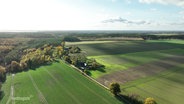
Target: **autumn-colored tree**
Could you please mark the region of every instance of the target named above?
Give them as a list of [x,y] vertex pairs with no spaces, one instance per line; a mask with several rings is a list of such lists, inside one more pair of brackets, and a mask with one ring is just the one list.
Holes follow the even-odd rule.
[[55,47],[55,48],[53,52],[53,57],[56,57],[61,58],[61,57],[64,52],[63,47],[62,46],[59,46]]
[[6,71],[4,67],[2,66],[0,66],[0,83],[5,81],[6,79]]
[[48,46],[44,48],[44,54],[47,55],[52,55],[53,49],[52,48],[54,47],[50,46]]
[[115,82],[116,83],[111,83],[110,85],[110,89],[111,93],[112,93],[116,96],[117,95],[121,92],[120,85],[119,84]]
[[22,61],[20,63],[20,69],[23,70],[27,69],[28,66],[26,65],[28,64]]
[[150,98],[146,98],[144,102],[144,104],[157,104],[154,98],[148,97]]
[[0,73],[5,73],[6,71],[4,67],[2,66],[0,66]]
[[20,70],[20,66],[18,62],[14,61],[12,61],[11,64],[11,72],[19,72]]

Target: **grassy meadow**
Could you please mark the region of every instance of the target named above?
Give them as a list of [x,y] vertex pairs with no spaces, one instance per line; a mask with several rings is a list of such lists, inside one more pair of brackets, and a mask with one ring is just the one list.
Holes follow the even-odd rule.
[[[19,73],[14,75],[13,79],[12,80],[12,76],[8,76],[7,80],[3,87],[4,92],[5,90],[5,95],[1,102],[3,104],[9,103],[22,104],[42,104],[40,103],[47,104],[95,104],[120,104],[124,103],[118,100],[108,91],[103,88],[92,81],[83,76],[83,75],[61,61],[48,66],[43,66],[35,70],[31,70],[27,72],[25,72]],[[11,100],[12,91],[13,91],[13,98],[16,100],[12,100],[8,101],[9,96]],[[10,90],[12,85],[13,86],[13,90]]]

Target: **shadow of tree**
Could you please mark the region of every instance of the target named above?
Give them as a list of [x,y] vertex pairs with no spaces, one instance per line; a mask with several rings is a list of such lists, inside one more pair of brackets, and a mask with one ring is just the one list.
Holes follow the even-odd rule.
[[115,98],[122,102],[124,104],[143,104],[143,101],[138,100],[137,96],[138,97],[139,96],[132,94],[134,95],[126,95],[118,94],[120,95],[116,95]]
[[5,95],[4,91],[0,91],[0,102]]
[[104,67],[102,67],[97,70],[104,73],[107,71],[103,70],[106,68]]

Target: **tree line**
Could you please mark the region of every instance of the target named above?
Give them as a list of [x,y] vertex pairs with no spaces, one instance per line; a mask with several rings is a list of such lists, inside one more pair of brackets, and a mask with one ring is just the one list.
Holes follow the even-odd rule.
[[[58,59],[62,59],[69,63],[74,65],[84,71],[89,70],[97,70],[98,68],[105,67],[99,63],[94,59],[88,59],[86,55],[82,51],[79,47],[75,46],[65,47],[65,43],[64,41],[59,45],[46,44],[41,47],[37,48],[29,48],[22,51],[20,55],[20,59],[16,60],[11,60],[11,62],[4,67],[2,66],[0,66],[0,89],[1,87],[3,82],[5,82],[7,73],[16,73],[29,70],[30,69],[34,69],[42,65],[46,65],[50,64]],[[3,96],[1,89],[0,90],[0,99],[2,95]]]
[[0,100],[3,98],[4,94],[5,93],[1,90],[2,86],[2,83],[5,82],[6,78],[6,72],[5,67],[1,66],[0,67]]
[[79,47],[75,46],[70,46],[67,50],[63,58],[65,61],[77,67],[86,73],[86,74],[90,72],[87,70],[97,70],[101,68],[104,68],[105,66],[97,62],[95,59],[91,58],[92,59],[87,58],[87,57],[83,51],[82,53],[82,51]]

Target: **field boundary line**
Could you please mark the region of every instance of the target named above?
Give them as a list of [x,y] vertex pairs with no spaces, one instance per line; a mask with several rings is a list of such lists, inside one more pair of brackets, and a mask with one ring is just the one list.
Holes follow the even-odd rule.
[[[53,77],[51,78],[55,80],[54,81],[58,84],[60,85],[58,86],[62,86],[59,84],[61,84],[57,78],[56,78],[50,73],[49,72],[46,68],[44,68],[45,70],[49,75],[49,76]],[[68,95],[72,97],[72,99],[74,99],[77,103],[82,104],[82,103],[73,96],[72,93],[71,93],[67,90],[65,90]]]
[[43,94],[38,87],[30,73],[29,71],[28,74],[34,87],[38,93],[41,98],[41,100],[45,103],[43,104],[48,104],[48,103]]
[[[79,69],[73,65],[70,64],[66,62],[64,63],[67,64],[73,69],[76,69],[78,71],[91,80],[95,82],[99,85],[108,90],[110,89],[93,78],[87,75],[87,74],[83,72]],[[63,61],[62,62],[63,64]]]
[[[93,78],[89,76],[85,73],[83,72],[79,69],[73,65],[70,64],[64,61],[61,62],[70,66],[69,67],[73,68],[71,69],[76,69],[77,71],[81,73],[89,79],[94,82],[101,86],[107,90],[109,90],[109,88],[99,82]],[[130,102],[125,99],[126,98],[121,97],[121,99],[123,99],[126,103],[131,104]],[[100,96],[99,94],[98,96]],[[72,75],[72,77],[73,77],[73,76]],[[81,82],[80,81],[80,83],[81,83]],[[89,88],[88,87],[88,89],[89,89]]]
[[75,79],[75,77],[71,74],[72,77],[78,82],[86,88],[91,92],[102,99],[107,103],[110,104],[104,97],[98,94],[87,86],[80,81],[81,80]]

